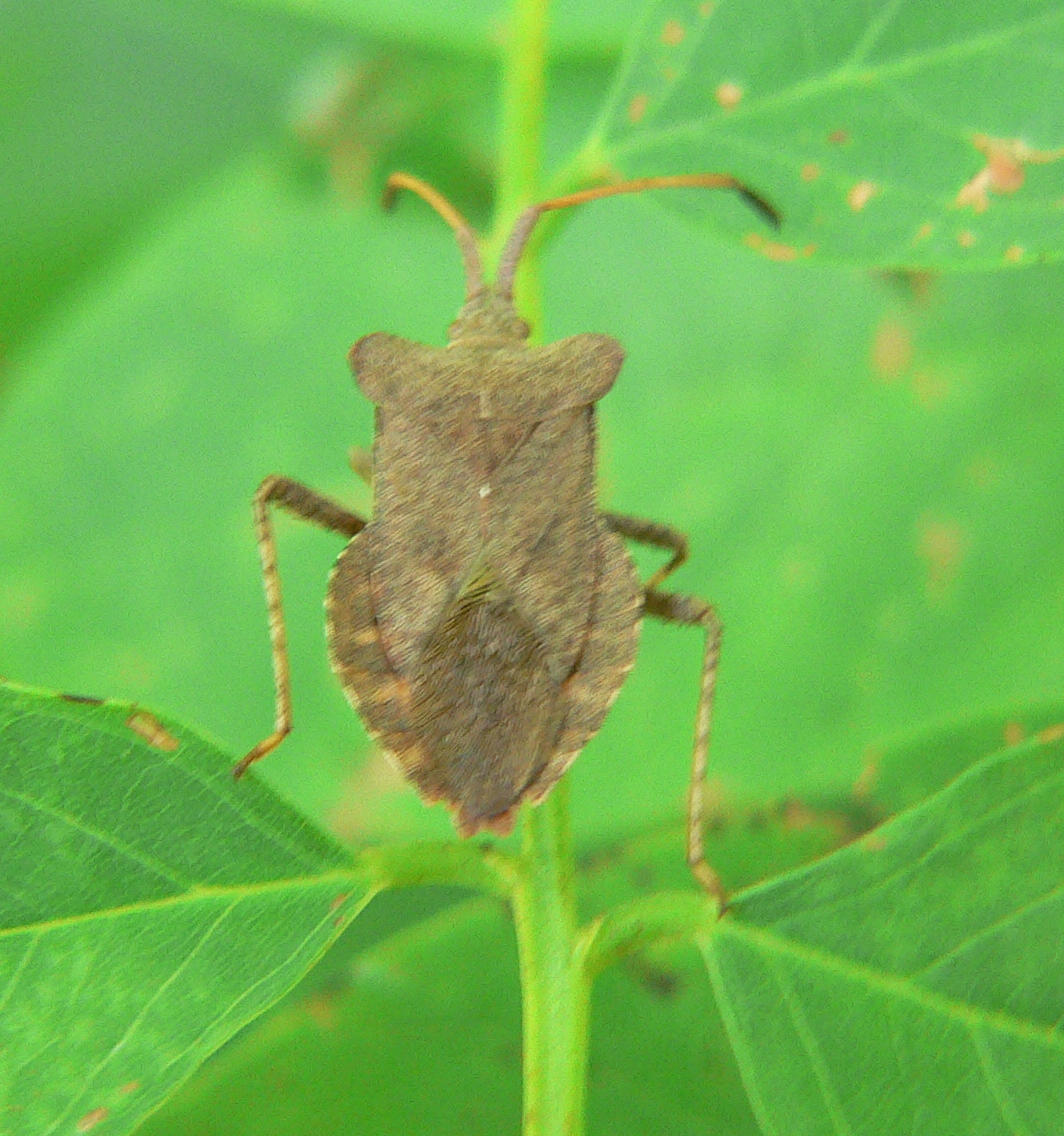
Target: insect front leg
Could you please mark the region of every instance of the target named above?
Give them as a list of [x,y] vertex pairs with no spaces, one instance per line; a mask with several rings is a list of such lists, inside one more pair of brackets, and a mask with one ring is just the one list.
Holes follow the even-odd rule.
[[234,778],[240,778],[251,764],[273,751],[290,732],[292,723],[289,669],[280,580],[277,564],[276,547],[269,513],[270,505],[279,507],[299,518],[350,538],[362,530],[367,522],[335,502],[288,478],[271,475],[261,483],[254,499],[253,508],[269,622],[276,697],[275,730],[250,750],[233,769]]
[[650,576],[645,585],[644,614],[672,623],[703,628],[705,636],[700,693],[697,711],[687,809],[687,859],[695,879],[705,891],[718,900],[722,913],[726,903],[726,894],[718,874],[709,864],[704,855],[704,835],[705,783],[716,675],[720,652],[721,626],[713,606],[696,597],[660,591],[658,585],[687,558],[688,543],[685,535],[666,525],[620,514],[606,513],[603,519],[613,531],[628,539],[672,551],[670,560]]

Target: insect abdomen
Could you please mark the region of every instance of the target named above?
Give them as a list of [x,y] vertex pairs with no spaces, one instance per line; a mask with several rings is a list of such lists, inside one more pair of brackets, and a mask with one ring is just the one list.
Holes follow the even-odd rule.
[[428,640],[411,683],[413,725],[423,741],[428,768],[423,771],[454,809],[459,830],[469,835],[512,809],[549,759],[562,716],[559,684],[551,676],[546,649],[490,566],[480,567],[446,609]]

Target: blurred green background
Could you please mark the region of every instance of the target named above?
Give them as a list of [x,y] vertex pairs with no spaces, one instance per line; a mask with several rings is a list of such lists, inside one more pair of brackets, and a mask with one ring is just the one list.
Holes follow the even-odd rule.
[[[415,200],[384,217],[376,199],[386,172],[402,167],[436,182],[480,226],[489,220],[496,131],[496,38],[505,9],[486,3],[451,12],[429,4],[310,5],[70,2],[0,10],[7,78],[0,92],[0,344],[0,674],[65,691],[127,698],[177,714],[241,754],[271,728],[274,696],[249,499],[264,475],[282,472],[368,511],[369,494],[345,466],[348,447],[370,443],[372,410],[351,383],[343,355],[356,337],[380,329],[439,344],[462,299],[460,263],[448,230]],[[726,627],[712,768],[731,800],[845,793],[884,739],[943,717],[1060,693],[1064,684],[1064,557],[1061,266],[1046,265],[951,277],[894,276],[816,262],[778,263],[680,221],[650,199],[595,204],[572,216],[544,254],[545,337],[606,331],[625,343],[628,363],[601,409],[601,497],[608,508],[652,517],[688,532],[693,551],[675,586],[714,600]],[[259,775],[347,840],[450,832],[445,812],[425,809],[375,755],[327,669],[321,603],[337,540],[283,520],[277,526],[292,652],[295,732]],[[647,625],[637,666],[610,717],[571,775],[575,839],[583,849],[680,814],[701,656],[697,633]],[[637,8],[559,2],[555,8],[546,144],[548,169],[562,162],[589,132]]]

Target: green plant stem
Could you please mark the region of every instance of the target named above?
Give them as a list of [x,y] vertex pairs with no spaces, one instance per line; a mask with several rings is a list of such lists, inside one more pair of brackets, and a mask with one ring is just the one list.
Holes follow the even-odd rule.
[[541,807],[524,809],[522,863],[512,899],[519,948],[523,1006],[524,1136],[577,1136],[582,1132],[587,1056],[588,1018],[591,977],[578,942],[574,885],[574,868],[569,839],[567,787],[563,781]]
[[[520,211],[538,199],[544,112],[547,52],[548,0],[515,0],[511,12],[506,42],[502,58],[500,135],[496,207],[493,228],[488,243],[490,259],[494,260]],[[517,306],[533,327],[541,327],[541,305],[537,265],[534,257],[525,257],[516,282]]]
[[[577,1136],[583,1129],[590,979],[578,941],[574,887],[574,869],[568,831],[568,795],[563,781],[540,807],[524,809],[521,861],[511,897],[518,939],[523,1007],[524,1136]],[[503,62],[501,130],[497,211],[488,250],[495,257],[519,212],[538,199],[544,106],[548,9],[547,0],[514,0]],[[541,326],[541,300],[536,258],[526,254],[516,284],[517,307],[535,329]]]
[[544,114],[548,11],[548,0],[515,0],[511,13],[506,44],[502,59],[501,134],[499,150],[496,220],[499,228],[508,230],[514,217],[531,202],[528,194],[536,192],[540,174],[542,131]]
[[695,940],[713,935],[717,928],[720,916],[716,904],[699,891],[658,894],[635,899],[607,911],[587,929],[584,956],[584,966],[592,978],[604,968],[648,947],[672,941]]
[[437,885],[463,886],[507,899],[511,895],[518,869],[514,858],[497,849],[484,849],[472,843],[440,843],[420,842],[412,844],[398,844],[365,849],[358,855],[358,864],[373,888],[396,888]]

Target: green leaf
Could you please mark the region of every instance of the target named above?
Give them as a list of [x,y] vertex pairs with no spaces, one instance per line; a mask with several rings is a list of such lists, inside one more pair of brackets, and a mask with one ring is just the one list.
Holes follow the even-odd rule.
[[[737,174],[773,202],[785,218],[780,243],[767,238],[750,219],[729,211],[729,227],[772,258],[825,257],[858,263],[950,269],[994,266],[1060,257],[1064,251],[1064,101],[1064,12],[1054,0],[972,0],[942,5],[881,1],[796,6],[781,0],[658,0],[632,43],[601,124],[586,154],[589,166],[602,162],[629,176],[719,170]],[[687,194],[684,205],[704,213],[706,207]]]
[[1040,741],[1051,741],[1064,726],[1064,700],[1054,699],[1036,703],[1019,703],[909,730],[866,751],[866,765],[854,784],[854,798],[890,815],[918,803],[979,760],[1009,746],[1015,746],[1034,736]]
[[145,1136],[185,1136],[215,1132],[220,1124],[234,1136],[283,1136],[299,1132],[345,1133],[354,1136],[406,1136],[411,1133],[476,1136],[519,1131],[521,1111],[520,997],[513,929],[500,906],[477,900],[460,905],[361,952],[332,988],[311,992],[267,1020],[215,1060],[143,1129]]
[[[145,1136],[185,1136],[212,1132],[223,1116],[232,1135],[283,1136],[300,1130],[390,1136],[517,1132],[520,1103],[518,978],[513,930],[498,904],[470,901],[352,951],[374,917],[406,897],[389,892],[374,903],[327,959],[328,977],[317,967],[296,1000],[262,1020],[194,1077],[145,1127]],[[630,1136],[659,1131],[673,1136],[718,1131],[752,1136],[757,1129],[700,958],[690,945],[652,949],[604,972],[595,983],[592,1009],[588,1131]],[[786,810],[781,814],[760,813],[713,828],[709,852],[729,881],[745,882],[781,871],[838,845],[835,818],[814,818],[797,828]],[[692,889],[681,828],[641,835],[588,860],[578,878],[586,915],[651,889]]]
[[216,1048],[292,986],[372,894],[342,850],[317,833],[252,778],[234,785],[227,756],[187,730],[123,703],[92,704],[7,686],[0,691],[0,836],[5,850],[0,899],[0,1127],[15,1136],[84,1131],[107,1118],[106,1133],[127,1132]]
[[1054,1136],[1064,1111],[1064,1043],[1059,1028],[1064,1005],[1064,973],[1059,960],[1064,922],[1064,889],[1058,851],[1064,844],[1064,740],[1033,742],[985,760],[926,802],[825,860],[737,897],[729,915],[700,943],[755,1112],[764,1132],[801,1136],[923,1131],[942,1136],[1023,1132],[1029,1136]]

